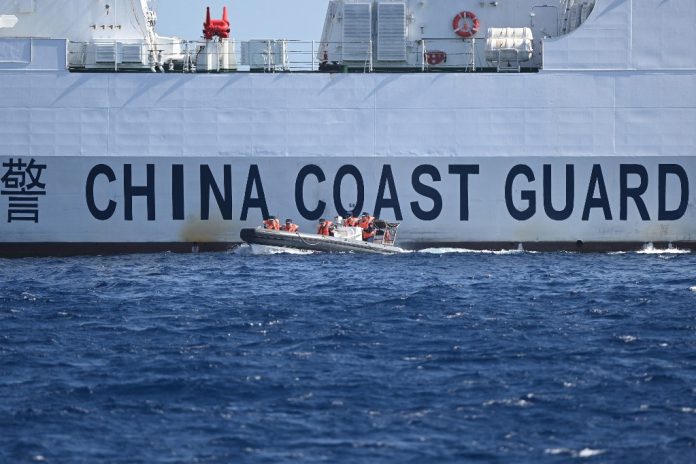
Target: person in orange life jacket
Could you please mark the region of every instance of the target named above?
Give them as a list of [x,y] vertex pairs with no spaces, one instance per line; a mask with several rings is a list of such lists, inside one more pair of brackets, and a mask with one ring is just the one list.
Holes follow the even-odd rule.
[[367,227],[362,229],[362,237],[363,241],[368,241],[372,239],[375,235],[376,232],[373,221]]
[[269,218],[263,221],[264,229],[273,230],[280,230],[280,223],[278,219],[274,216],[270,216]]
[[375,235],[374,220],[375,218],[371,216],[366,212],[363,212],[360,218],[357,223],[358,227],[362,228],[362,237],[363,241],[367,241],[374,237]]
[[282,230],[288,232],[297,232],[299,228],[298,227],[291,219],[286,219],[285,224],[281,229]]
[[358,219],[356,218],[352,212],[348,212],[346,217],[343,221],[343,225],[347,227],[356,227],[358,222]]
[[374,217],[370,216],[367,212],[363,212],[361,217],[357,221],[357,226],[366,229],[373,223],[374,219]]
[[322,218],[323,219],[320,219],[318,227],[317,234],[321,235],[328,236],[332,235],[333,227],[333,223]]

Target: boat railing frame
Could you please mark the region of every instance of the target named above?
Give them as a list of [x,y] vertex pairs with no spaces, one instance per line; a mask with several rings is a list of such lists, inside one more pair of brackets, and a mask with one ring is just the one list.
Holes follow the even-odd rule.
[[378,219],[374,221],[375,230],[375,234],[373,238],[373,243],[377,243],[388,246],[394,246],[396,241],[398,230],[400,223],[391,223],[384,220]]

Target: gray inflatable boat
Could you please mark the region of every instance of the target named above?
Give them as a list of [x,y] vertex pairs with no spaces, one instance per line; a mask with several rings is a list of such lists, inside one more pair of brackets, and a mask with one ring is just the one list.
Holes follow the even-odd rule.
[[264,229],[263,227],[242,229],[240,234],[243,241],[250,244],[290,248],[323,252],[341,252],[391,254],[403,253],[407,251],[394,245],[398,223],[391,223],[381,220],[375,220],[375,237],[370,241],[362,241],[362,229],[355,227],[346,227],[340,226],[334,229],[333,236],[328,236],[299,232],[289,232]]

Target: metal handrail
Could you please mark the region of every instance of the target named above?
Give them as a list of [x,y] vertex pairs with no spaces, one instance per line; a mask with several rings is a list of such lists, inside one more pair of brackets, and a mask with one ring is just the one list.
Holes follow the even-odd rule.
[[[379,66],[396,69],[418,69],[423,72],[439,69],[476,71],[480,67],[488,67],[484,46],[486,38],[480,37],[470,38],[429,37],[418,40],[406,42],[406,60],[393,66],[394,62],[382,62],[375,60],[375,43],[371,40],[367,41],[325,42],[290,40],[229,41],[230,46],[227,54],[217,45],[213,60],[234,63],[234,69],[241,70],[251,69],[266,72],[301,72],[316,71],[328,64],[369,73]],[[144,42],[114,41],[101,41],[94,42],[69,42],[68,61],[73,70],[88,66],[89,45],[114,45],[114,61],[110,64],[112,69],[139,68],[138,63],[123,63],[118,44],[132,45],[139,44],[143,47],[141,68],[165,68],[173,70],[175,63],[177,71],[192,72],[196,70],[197,60],[204,46],[211,42],[182,40],[176,41],[164,41],[149,45]],[[343,48],[347,45],[365,45],[361,61],[343,60]],[[447,50],[447,62],[431,66],[427,62],[427,53],[438,50],[438,44]],[[107,69],[109,64],[97,66],[92,63],[94,68]],[[217,65],[209,71],[221,71]],[[261,48],[252,44],[264,44]]]

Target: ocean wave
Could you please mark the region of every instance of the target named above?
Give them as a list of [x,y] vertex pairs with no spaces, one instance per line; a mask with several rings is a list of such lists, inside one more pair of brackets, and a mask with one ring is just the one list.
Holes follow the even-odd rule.
[[[457,248],[443,247],[441,248],[428,248],[419,250],[419,253],[430,254],[483,254],[504,255],[525,253],[524,249],[520,247],[517,249],[493,250],[476,250],[464,248]],[[531,254],[535,252],[527,252]]]
[[258,256],[282,254],[297,255],[310,255],[316,253],[311,250],[304,250],[287,248],[271,246],[242,244],[232,250],[233,254],[244,256],[249,256],[251,255]]
[[642,254],[655,254],[659,255],[666,254],[689,254],[691,250],[687,250],[675,248],[670,244],[666,249],[655,248],[654,243],[648,243],[640,250],[635,253]]
[[545,454],[554,455],[567,455],[574,458],[588,458],[600,455],[605,453],[605,450],[598,449],[584,448],[580,450],[575,450],[564,448],[549,448],[545,450]]
[[[692,383],[691,364],[696,255],[666,255],[670,262],[629,253],[624,255],[541,253],[534,255],[518,250],[501,251],[518,255],[497,257],[490,251],[453,250],[454,254],[435,255],[418,253],[395,259],[374,255],[316,253],[307,257],[293,250],[254,250],[248,245],[230,253],[162,254],[15,260],[0,269],[0,356],[3,373],[0,389],[6,421],[0,421],[0,433],[7,443],[31,442],[30,446],[0,448],[0,462],[25,462],[40,454],[49,462],[95,461],[162,462],[161,449],[174,450],[186,461],[307,461],[310,452],[329,461],[382,463],[408,461],[453,463],[468,460],[512,462],[554,462],[631,461],[632,444],[652,444],[658,434],[666,444],[658,457],[677,462],[693,450],[693,441],[672,425],[696,419],[696,403],[682,394]],[[611,424],[618,437],[630,437],[631,446],[596,427],[585,428],[582,437],[561,434],[549,439],[548,430],[569,430],[594,421]],[[135,424],[144,431],[143,440],[103,449],[84,431],[98,430],[101,443],[117,443]],[[525,449],[499,446],[498,436],[523,425]],[[388,448],[354,447],[376,435]],[[319,443],[333,443],[338,429],[343,442],[309,449],[307,435]],[[147,435],[166,437],[150,455]],[[225,446],[255,449],[254,455],[227,453]],[[477,454],[457,452],[475,441]],[[416,433],[428,444],[427,453],[419,454],[423,442],[412,440]],[[636,431],[636,414],[650,426]],[[188,442],[200,444],[192,451],[177,447]]]

